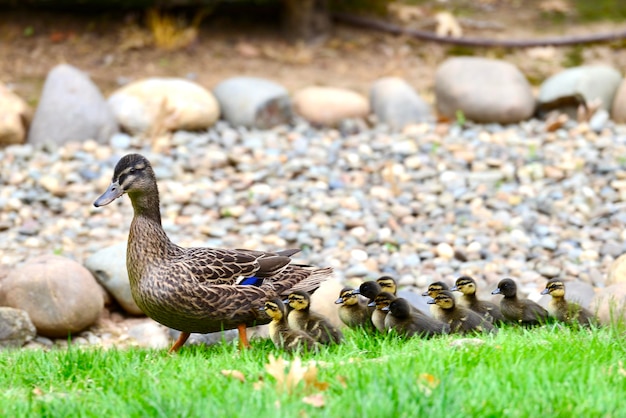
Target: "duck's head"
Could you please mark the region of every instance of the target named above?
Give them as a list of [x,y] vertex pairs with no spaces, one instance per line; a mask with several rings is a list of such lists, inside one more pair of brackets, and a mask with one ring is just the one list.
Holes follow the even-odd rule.
[[476,284],[475,280],[471,277],[467,276],[460,276],[456,281],[454,286],[449,291],[457,291],[461,292],[466,295],[471,295],[476,293]]
[[389,306],[393,300],[397,299],[392,293],[388,292],[380,292],[369,305],[374,306],[378,309],[384,311],[388,311]]
[[406,318],[410,316],[411,310],[411,306],[407,300],[403,298],[397,298],[392,301],[388,307],[389,313],[398,318]]
[[565,286],[563,282],[559,279],[552,279],[547,282],[546,287],[540,294],[549,294],[553,297],[561,298],[565,296]]
[[359,289],[355,289],[354,292],[356,294],[360,294],[371,300],[373,300],[382,290],[381,286],[377,282],[373,281],[366,281],[360,285]]
[[286,308],[282,301],[278,298],[273,299],[269,300],[265,303],[263,310],[264,309],[268,316],[274,320],[280,320],[285,316],[286,312]]
[[154,192],[156,184],[154,172],[148,160],[143,156],[139,154],[128,154],[120,159],[116,165],[111,183],[107,190],[94,202],[94,206],[98,207],[106,205],[120,197],[125,193],[131,195],[135,193]]
[[339,298],[334,302],[337,304],[353,305],[358,303],[358,297],[359,296],[354,293],[354,289],[346,287],[341,290],[340,293]]
[[310,296],[307,292],[303,291],[297,291],[290,293],[287,300],[290,307],[293,309],[301,311],[304,310],[308,310],[310,307]]
[[453,295],[451,291],[443,290],[438,293],[436,297],[432,299],[427,302],[429,304],[435,304],[443,309],[453,309],[455,306],[455,300]]
[[512,297],[516,296],[517,288],[516,284],[513,280],[509,278],[505,278],[499,282],[497,288],[490,293],[495,294],[501,294],[506,297]]
[[381,288],[382,292],[390,292],[388,293],[396,294],[397,290],[397,284],[396,282],[392,277],[388,276],[382,276],[376,280],[376,284],[377,282]]
[[433,299],[440,291],[445,290],[449,290],[449,288],[447,284],[441,281],[436,281],[438,282],[434,282],[429,285],[427,291],[426,291],[421,295],[424,296],[429,296]]

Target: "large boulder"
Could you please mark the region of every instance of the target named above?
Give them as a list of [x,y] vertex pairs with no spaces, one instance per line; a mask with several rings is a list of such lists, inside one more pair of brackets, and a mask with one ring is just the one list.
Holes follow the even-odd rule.
[[28,341],[35,337],[36,333],[36,330],[27,312],[9,307],[0,307],[0,347],[21,347]]
[[268,129],[278,125],[291,123],[293,116],[292,104],[287,89],[279,84],[266,79],[254,77],[233,77],[219,83],[212,91],[219,103],[223,118],[233,126],[242,126],[250,128]]
[[474,57],[456,57],[448,59],[440,65],[436,72],[435,81],[436,107],[439,113],[449,119],[456,119],[460,111],[466,119],[481,123],[516,123],[527,119],[532,116],[535,106],[535,102],[530,84],[518,68],[509,63],[498,60]]
[[218,120],[220,113],[218,102],[210,92],[198,84],[184,79],[174,78],[148,78],[131,83],[117,90],[109,97],[108,101],[120,125],[127,131],[133,134],[161,133],[161,131],[190,130],[201,130],[209,128]]
[[131,293],[126,261],[126,252],[127,244],[125,242],[104,248],[96,252],[87,258],[84,263],[85,267],[90,271],[96,279],[113,297],[125,311],[133,315],[143,315],[142,310],[137,306]]
[[98,88],[85,73],[70,65],[63,64],[55,67],[48,73],[38,105],[28,135],[28,142],[32,144],[61,144],[71,141],[80,141],[92,139],[100,143],[107,143],[112,135],[118,131],[118,126],[110,109]]
[[621,254],[618,258],[614,260],[610,266],[605,282],[605,286],[608,286],[619,283],[626,283],[626,254]]
[[626,321],[626,282],[620,282],[598,290],[592,301],[590,308],[592,312],[596,313],[602,323],[607,324],[612,322],[617,323]]
[[376,80],[372,85],[370,89],[370,105],[379,122],[384,123],[394,130],[400,130],[408,125],[428,121],[434,119],[431,108],[418,94],[413,87],[403,79],[398,77],[387,77]]
[[538,99],[539,106],[543,103],[551,103],[559,100],[559,99],[581,95],[587,103],[597,100],[601,101],[601,108],[610,111],[613,104],[614,97],[622,79],[621,73],[612,67],[599,65],[597,66],[582,66],[570,68],[557,73],[545,80],[541,85],[539,90]]
[[0,284],[0,305],[21,309],[27,312],[39,334],[50,337],[62,337],[82,331],[92,324],[97,320],[104,305],[102,290],[89,271],[80,264],[73,260],[59,256],[45,255],[28,261],[24,264],[12,270],[9,274]]
[[342,121],[346,119],[359,118],[365,118],[369,113],[369,103],[366,97],[356,92],[347,89],[332,87],[314,87],[307,87],[296,92],[293,98],[293,103],[296,113],[311,123],[316,125],[329,126],[336,126]]
[[0,146],[15,144],[22,144],[25,140],[28,127],[32,119],[32,111],[26,102],[7,88],[2,84],[0,84]]
[[612,104],[611,115],[612,119],[617,123],[623,124],[626,123],[626,79],[623,79],[619,85],[617,90]]

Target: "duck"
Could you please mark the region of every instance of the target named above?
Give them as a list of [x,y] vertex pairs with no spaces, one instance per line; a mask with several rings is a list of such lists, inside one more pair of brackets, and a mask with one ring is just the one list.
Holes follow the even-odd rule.
[[370,304],[370,305],[376,307],[371,317],[371,321],[377,330],[382,333],[386,333],[388,329],[386,325],[386,318],[388,315],[388,308],[391,302],[396,299],[396,296],[389,292],[382,291],[378,294]]
[[377,295],[382,292],[382,288],[379,283],[375,281],[369,280],[371,281],[366,281],[361,284],[358,289],[354,289],[354,293],[358,295],[359,294],[367,298],[371,303]]
[[450,331],[450,325],[436,319],[415,311],[407,300],[403,298],[396,298],[386,307],[382,309],[388,311],[386,319],[386,325],[389,329],[389,331],[393,330],[402,336],[407,337],[420,336],[418,337],[429,338],[437,335],[448,334]]
[[312,351],[316,349],[317,345],[316,341],[305,332],[291,329],[288,324],[287,317],[287,309],[280,298],[274,298],[265,302],[263,309],[272,320],[269,324],[269,334],[271,340],[277,348],[290,352],[302,350]]
[[453,293],[447,290],[441,290],[434,299],[431,299],[426,303],[439,305],[443,316],[442,321],[450,326],[450,333],[464,334],[486,332],[488,333],[497,332],[492,323],[488,321],[485,317],[468,308],[457,305]]
[[267,252],[255,250],[200,247],[184,248],[171,241],[162,227],[158,186],[152,165],[142,154],[129,154],[122,157],[115,166],[111,183],[106,190],[94,203],[94,207],[102,207],[127,194],[131,201],[134,213],[129,232],[126,261],[132,297],[138,306],[147,316],[168,327],[181,331],[180,335],[168,352],[174,352],[184,345],[191,333],[207,333],[238,328],[240,348],[249,348],[246,327],[270,323],[271,319],[260,309],[266,300],[277,297],[281,298],[296,290],[313,292],[332,275],[332,268],[322,268],[292,263],[291,256],[298,250],[288,250],[277,252]]
[[330,323],[328,319],[310,309],[311,301],[309,293],[305,291],[295,291],[290,293],[284,302],[288,304],[291,309],[288,315],[288,323],[290,328],[306,332],[309,335],[317,342],[324,345],[335,344],[339,344],[343,339],[343,335],[341,331]]
[[350,328],[362,328],[368,330],[372,330],[371,313],[370,308],[364,303],[359,300],[359,296],[354,293],[354,288],[346,287],[341,290],[338,299],[334,302],[341,305],[338,310],[338,316],[343,323]]
[[548,311],[550,315],[559,321],[569,324],[577,324],[584,327],[589,327],[597,324],[597,320],[591,311],[574,302],[568,302],[565,298],[565,284],[559,279],[552,279],[547,282],[546,287],[540,294],[549,294],[552,298],[548,305]]
[[449,291],[457,291],[463,293],[458,302],[458,304],[472,310],[485,318],[490,322],[498,324],[502,324],[506,321],[498,305],[492,302],[481,300],[478,299],[476,295],[477,287],[476,282],[472,277],[466,276],[461,276],[456,281],[454,286]]
[[510,322],[529,327],[540,325],[545,323],[549,316],[548,311],[535,302],[528,299],[519,299],[517,296],[517,285],[511,278],[505,278],[500,281],[496,289],[491,292],[493,294],[501,294],[504,296],[500,302],[500,309],[505,318]]
[[[440,291],[445,290],[449,290],[449,286],[445,282],[441,281],[430,283],[426,291],[422,293],[422,296],[426,297],[428,296],[433,299],[438,295]],[[436,304],[432,304],[429,309],[432,317],[440,320],[444,317],[440,307]]]

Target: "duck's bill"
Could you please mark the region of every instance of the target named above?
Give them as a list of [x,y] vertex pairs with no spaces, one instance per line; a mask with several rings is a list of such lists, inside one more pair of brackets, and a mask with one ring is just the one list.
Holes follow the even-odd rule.
[[124,192],[122,187],[120,186],[118,182],[113,182],[108,188],[94,203],[94,207],[100,207],[106,205],[110,203],[121,196]]
[[436,303],[435,299],[432,299],[432,298],[425,303],[430,304],[436,304]]
[[427,291],[424,292],[420,295],[422,296],[426,297],[424,296],[429,296],[429,292]]
[[544,295],[549,294],[549,289],[545,288],[547,289],[544,289],[541,293],[541,295]]
[[498,288],[494,290],[490,293],[493,294],[499,294],[501,293],[500,288]]
[[342,297],[338,298],[335,302],[335,304],[342,304],[344,301]]

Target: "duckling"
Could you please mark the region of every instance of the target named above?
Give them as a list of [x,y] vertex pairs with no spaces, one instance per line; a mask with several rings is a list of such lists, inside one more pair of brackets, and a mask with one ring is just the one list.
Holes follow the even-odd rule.
[[388,315],[388,308],[391,302],[397,298],[391,293],[387,292],[380,292],[369,305],[375,306],[375,309],[371,317],[371,321],[377,330],[382,333],[386,333],[388,329],[386,325],[386,318]]
[[395,330],[399,334],[406,337],[419,336],[425,338],[429,338],[436,335],[447,334],[450,332],[450,326],[447,324],[434,318],[428,317],[427,315],[416,312],[412,309],[410,304],[405,298],[396,298],[387,307],[382,309],[389,311],[386,320],[386,325],[391,329]]
[[310,335],[313,339],[322,344],[337,344],[341,342],[343,338],[341,331],[335,327],[323,316],[310,310],[311,301],[308,293],[304,291],[297,291],[289,294],[287,301],[292,310],[288,313],[288,324],[293,329],[303,331]]
[[549,316],[548,311],[538,304],[528,299],[517,299],[517,287],[515,282],[511,278],[507,278],[500,281],[497,288],[490,293],[495,294],[501,294],[505,297],[500,301],[501,312],[507,320],[513,322],[526,326],[535,326],[545,323]]
[[361,302],[358,295],[354,293],[353,288],[346,287],[341,290],[339,297],[335,302],[337,304],[341,304],[338,310],[339,319],[350,328],[362,328],[372,330],[371,311],[367,304]]
[[383,276],[379,278],[375,281],[381,286],[381,291],[390,293],[395,296],[397,296],[397,282],[392,277],[388,276]]
[[[425,292],[422,293],[422,296],[429,296],[434,299],[440,291],[445,290],[449,290],[448,285],[444,282],[438,281],[430,284]],[[442,320],[443,316],[441,309],[438,305],[430,305],[430,310],[431,316],[439,320]]]
[[588,310],[576,303],[568,302],[565,298],[565,285],[560,279],[552,279],[547,282],[546,287],[541,293],[544,294],[550,294],[552,298],[548,306],[548,311],[551,316],[562,322],[570,324],[577,323],[581,326],[588,327],[593,325],[597,325],[597,321],[594,315]]
[[375,281],[366,281],[361,284],[358,289],[354,289],[354,294],[360,294],[367,298],[371,303],[376,296],[382,291],[382,287]]
[[497,329],[484,317],[475,312],[470,309],[457,305],[454,297],[451,291],[443,290],[433,299],[431,299],[426,303],[438,305],[441,309],[443,317],[443,322],[449,324],[451,333],[465,334],[483,332],[497,332]]
[[291,352],[303,349],[310,351],[316,349],[317,345],[314,339],[305,332],[291,329],[288,324],[286,316],[288,311],[280,298],[275,298],[266,302],[263,309],[272,320],[269,325],[269,334],[272,341],[276,347]]
[[505,319],[498,305],[489,301],[479,300],[476,295],[477,288],[475,280],[471,277],[467,276],[461,276],[456,280],[455,285],[449,291],[458,291],[463,294],[460,299],[458,304],[472,310],[485,318],[490,322],[498,324],[504,323]]

